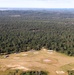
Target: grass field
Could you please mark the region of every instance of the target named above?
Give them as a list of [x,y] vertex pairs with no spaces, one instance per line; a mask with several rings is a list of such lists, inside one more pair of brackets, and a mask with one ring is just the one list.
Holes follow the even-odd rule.
[[39,70],[47,71],[51,74],[48,75],[68,75],[67,72],[67,70],[71,70],[74,69],[74,57],[67,56],[63,54],[55,52],[56,51],[49,51],[45,49],[43,49],[39,51],[36,51],[32,50],[34,51],[23,52],[16,54],[10,54],[9,57],[5,58],[2,58],[5,56],[0,56],[0,72],[3,71],[7,70],[8,69],[19,69],[25,71],[33,70],[37,70],[41,71]]

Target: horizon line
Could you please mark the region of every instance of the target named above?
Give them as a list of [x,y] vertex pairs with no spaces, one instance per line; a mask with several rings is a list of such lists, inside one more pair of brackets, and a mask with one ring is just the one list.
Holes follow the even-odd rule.
[[24,8],[21,7],[0,7],[0,9],[3,8],[3,9],[7,8],[11,9],[9,8],[13,9],[12,8],[16,9],[17,8],[20,9],[18,8],[25,9],[74,9],[74,8],[29,8],[25,7],[27,8],[23,7]]

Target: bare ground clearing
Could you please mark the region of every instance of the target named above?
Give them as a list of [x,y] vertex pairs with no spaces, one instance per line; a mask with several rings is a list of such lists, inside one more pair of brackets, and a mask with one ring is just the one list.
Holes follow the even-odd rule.
[[[66,69],[68,66],[71,68],[69,69],[74,69],[74,65],[72,65],[70,64],[74,64],[74,57],[70,57],[63,54],[52,51],[54,52],[50,53],[51,52],[45,49],[43,51],[43,49],[40,51],[36,51],[32,52],[34,51],[30,52],[32,51],[19,53],[17,54],[12,54],[8,56],[10,57],[6,58],[0,58],[0,70],[5,70],[5,68],[17,69],[21,69],[25,71],[30,70],[44,70],[50,72],[50,75],[67,75]],[[70,65],[68,65],[69,63]]]

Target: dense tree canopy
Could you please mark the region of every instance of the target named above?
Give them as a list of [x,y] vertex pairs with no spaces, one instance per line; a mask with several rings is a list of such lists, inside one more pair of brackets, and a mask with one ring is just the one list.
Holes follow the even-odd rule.
[[16,52],[27,51],[32,49],[39,50],[43,47],[47,48],[51,50],[55,50],[59,52],[65,53],[71,56],[74,56],[74,11],[72,10],[45,10],[47,11],[43,10],[35,11],[29,10],[15,11],[17,10],[13,11],[12,10],[10,11],[0,11],[0,54],[5,54],[12,53]]

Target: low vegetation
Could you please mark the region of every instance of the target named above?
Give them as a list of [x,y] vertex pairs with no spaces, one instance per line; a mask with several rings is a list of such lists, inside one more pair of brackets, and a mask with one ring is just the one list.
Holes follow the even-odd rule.
[[74,63],[68,63],[70,64],[63,65],[61,68],[65,71],[72,70],[74,67]]
[[68,73],[68,75],[74,75],[74,70],[69,70]]
[[41,71],[26,71],[26,72],[19,70],[7,70],[3,71],[0,71],[0,74],[3,75],[48,75],[47,72]]

